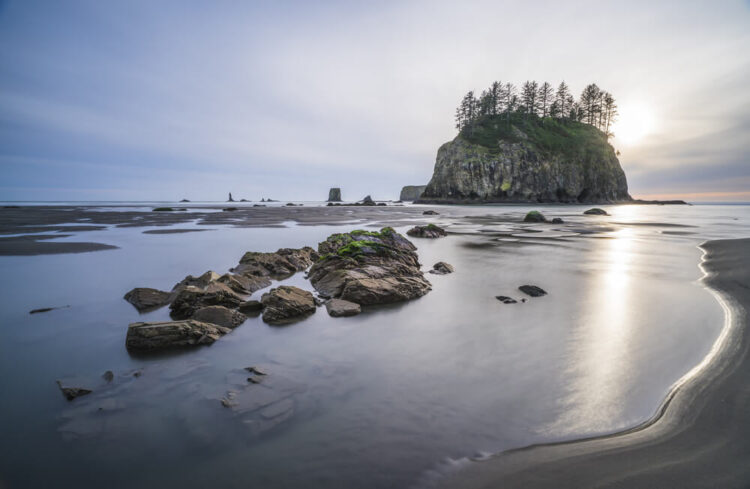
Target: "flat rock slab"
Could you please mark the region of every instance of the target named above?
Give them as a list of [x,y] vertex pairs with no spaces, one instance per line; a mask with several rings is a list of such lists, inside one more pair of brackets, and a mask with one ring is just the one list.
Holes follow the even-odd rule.
[[56,381],[64,397],[69,401],[71,401],[79,397],[89,394],[93,392],[92,390],[80,387],[67,387],[63,385],[60,381]]
[[186,320],[182,321],[158,322],[152,323],[140,322],[129,324],[126,340],[126,349],[134,351],[149,351],[191,346],[211,344],[225,334],[229,333],[231,329],[224,327],[194,320]]
[[326,308],[330,316],[335,317],[344,317],[353,316],[361,313],[361,307],[359,304],[341,299],[334,298],[326,303]]
[[531,285],[523,285],[519,287],[520,291],[532,297],[540,297],[548,294],[546,291],[537,286]]

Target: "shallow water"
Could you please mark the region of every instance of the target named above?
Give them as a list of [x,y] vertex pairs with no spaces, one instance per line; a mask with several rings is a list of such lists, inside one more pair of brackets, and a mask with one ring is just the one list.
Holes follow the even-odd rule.
[[[4,278],[0,304],[0,390],[4,393],[0,429],[0,483],[12,487],[47,487],[73,484],[80,487],[330,487],[384,488],[418,486],[452,459],[536,443],[610,432],[640,423],[653,414],[670,386],[707,354],[723,324],[722,309],[699,281],[702,240],[750,236],[750,206],[612,206],[611,217],[582,216],[583,206],[540,206],[548,217],[564,217],[566,225],[520,224],[524,206],[432,207],[442,215],[419,220],[445,225],[453,234],[438,240],[413,239],[425,269],[441,259],[455,265],[456,273],[443,276],[427,275],[434,289],[425,297],[408,303],[369,309],[357,317],[330,319],[323,308],[308,319],[285,327],[271,327],[254,317],[211,346],[156,356],[129,356],[123,345],[128,322],[168,320],[167,308],[141,315],[121,297],[136,285],[169,289],[186,275],[212,270],[224,273],[246,252],[313,245],[332,233],[385,222],[324,226],[286,222],[283,227],[233,227],[212,224],[208,232],[177,234],[142,234],[156,227],[117,228],[113,226],[64,238],[115,244],[119,249],[77,254],[0,258]],[[238,369],[260,363],[269,371],[270,388],[283,392],[293,407],[292,417],[258,434],[259,418],[224,409],[219,400],[244,379]],[[507,306],[495,300],[496,294],[522,298],[518,285],[541,285],[550,295]],[[67,403],[55,385],[57,378],[95,389],[94,393]],[[31,308],[71,305],[43,314],[28,315]],[[301,273],[285,281],[311,290]],[[100,378],[107,369],[116,373],[111,385]],[[180,223],[172,227],[182,229],[200,225]]]

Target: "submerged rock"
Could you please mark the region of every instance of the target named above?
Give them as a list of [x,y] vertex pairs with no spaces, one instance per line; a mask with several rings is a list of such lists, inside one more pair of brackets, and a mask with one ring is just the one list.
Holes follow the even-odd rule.
[[518,302],[514,299],[510,297],[504,296],[496,296],[496,299],[500,301],[505,304],[514,304]]
[[213,283],[204,289],[193,286],[188,286],[180,291],[170,305],[170,315],[175,319],[186,319],[191,317],[197,310],[207,306],[211,306],[218,305],[234,309],[244,302],[244,298],[242,297],[225,285],[220,283]]
[[446,262],[441,262],[433,264],[433,269],[429,271],[429,273],[441,275],[449,274],[454,272],[454,267]]
[[358,230],[329,236],[326,241],[320,243],[318,247],[321,258],[310,268],[309,279],[321,296],[329,298],[339,298],[362,305],[382,304],[410,300],[424,295],[432,288],[421,271],[414,245],[391,228],[384,228],[379,232]]
[[126,349],[136,351],[148,351],[211,344],[225,334],[229,333],[232,329],[195,320],[186,320],[182,321],[158,322],[152,323],[140,322],[129,324],[126,340]]
[[329,300],[326,304],[327,313],[332,317],[344,317],[353,316],[361,313],[361,307],[359,304],[341,299],[336,298]]
[[447,236],[446,231],[442,228],[433,224],[429,224],[425,226],[416,226],[406,232],[409,236],[425,238],[437,238]]
[[284,324],[309,315],[315,312],[316,308],[315,301],[311,292],[292,286],[281,286],[271,290],[263,295],[261,301],[263,308],[263,320],[270,324]]
[[192,319],[203,322],[214,324],[228,328],[235,328],[247,320],[247,316],[240,312],[239,311],[230,309],[223,306],[208,306],[197,310],[192,316]]
[[526,214],[526,215],[524,219],[524,222],[547,222],[546,218],[541,212],[537,211],[531,211]]
[[125,294],[124,299],[130,303],[140,312],[152,310],[168,304],[170,296],[170,293],[151,288],[135,288]]
[[519,290],[528,295],[532,297],[538,297],[542,296],[547,295],[547,292],[539,287],[532,285],[523,285],[519,287]]
[[65,387],[58,379],[57,384],[65,398],[69,401],[71,401],[79,397],[89,394],[93,392],[92,390],[80,387]]
[[594,215],[609,216],[609,214],[604,210],[600,208],[594,208],[586,210],[583,214],[586,215]]

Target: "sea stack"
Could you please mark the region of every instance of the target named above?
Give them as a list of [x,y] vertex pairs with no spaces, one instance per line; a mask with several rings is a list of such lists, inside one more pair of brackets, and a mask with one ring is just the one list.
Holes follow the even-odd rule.
[[426,185],[407,185],[402,188],[400,195],[399,200],[404,201],[414,201],[418,200],[426,188]]
[[605,133],[594,126],[574,121],[562,122],[525,117],[514,114],[507,120],[500,116],[488,116],[464,128],[454,140],[444,144],[439,148],[432,178],[418,201],[422,203],[487,203],[496,202],[541,203],[619,203],[632,201],[628,191],[626,176]]
[[227,203],[228,202],[234,202],[234,200],[232,196],[231,192],[229,192],[228,199]]
[[329,191],[328,200],[326,201],[331,202],[341,202],[341,189],[339,188],[331,188]]

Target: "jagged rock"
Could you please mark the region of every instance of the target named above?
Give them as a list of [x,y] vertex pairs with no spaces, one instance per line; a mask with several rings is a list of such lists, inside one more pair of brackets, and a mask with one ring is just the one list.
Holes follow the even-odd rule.
[[364,197],[361,202],[362,205],[370,205],[374,206],[375,204],[375,203],[371,197],[372,196],[368,195]]
[[221,276],[217,273],[212,271],[208,271],[197,277],[189,275],[174,286],[172,290],[173,292],[181,290],[189,286],[197,287],[203,289],[213,282],[217,281]]
[[548,293],[539,287],[532,285],[523,285],[519,287],[519,290],[528,295],[532,297],[538,297],[546,295]]
[[225,334],[229,333],[231,329],[216,325],[193,320],[186,320],[182,321],[158,322],[153,323],[137,322],[129,325],[126,338],[126,349],[136,351],[147,351],[190,346],[211,344]]
[[261,312],[263,308],[262,302],[255,300],[248,300],[250,301],[243,302],[238,308],[239,311],[246,315],[251,314],[255,314]]
[[565,221],[561,218],[555,217],[557,218],[553,218],[551,222],[554,224],[563,224],[564,222]]
[[125,294],[124,299],[130,303],[140,312],[152,310],[168,304],[170,296],[170,293],[151,288],[135,288]]
[[433,268],[429,273],[441,275],[448,274],[454,272],[454,267],[446,262],[440,262],[434,263]]
[[244,302],[244,298],[239,295],[224,284],[214,282],[204,289],[193,286],[189,286],[179,291],[170,306],[170,314],[173,319],[186,319],[191,317],[199,309],[208,306],[218,305],[234,309]]
[[524,219],[524,222],[547,222],[546,218],[541,212],[537,211],[531,211],[526,214],[526,215]]
[[67,400],[71,401],[78,397],[84,396],[93,392],[92,390],[80,387],[65,387],[58,379],[57,383],[62,393]]
[[226,285],[234,291],[240,294],[251,294],[256,291],[271,285],[271,281],[268,277],[250,276],[235,274],[224,274],[216,281]]
[[326,302],[326,308],[329,315],[333,317],[344,317],[353,316],[361,313],[361,306],[357,303],[335,298]]
[[421,271],[414,245],[391,228],[384,228],[379,232],[357,230],[350,233],[335,234],[319,244],[318,250],[322,258],[312,266],[309,272],[309,279],[321,296],[329,298],[339,298],[362,305],[380,304],[410,300],[426,294],[431,288]]
[[505,304],[514,304],[518,302],[514,299],[506,296],[496,296],[496,299],[500,301]]
[[421,196],[425,189],[427,185],[409,185],[403,187],[400,193],[399,201],[416,201]]
[[327,201],[330,202],[341,202],[342,198],[341,197],[341,189],[339,188],[331,188],[329,191],[329,195]]
[[263,308],[263,320],[270,324],[284,324],[291,321],[305,317],[315,312],[316,308],[312,293],[293,286],[279,286],[262,295],[261,301]]
[[197,310],[193,315],[192,319],[203,322],[214,324],[228,328],[235,328],[247,320],[247,316],[240,312],[239,311],[230,309],[223,306],[208,306]]
[[269,277],[280,278],[287,277],[310,266],[314,261],[318,259],[318,255],[312,247],[305,247],[300,249],[283,248],[273,253],[263,252],[248,252],[242,257],[238,266],[233,269],[234,273],[250,277]]
[[439,215],[439,213],[433,210],[427,210],[423,212],[423,215]]
[[437,238],[447,236],[446,231],[442,228],[433,224],[429,224],[425,226],[416,226],[406,232],[410,236],[424,238]]
[[584,211],[583,215],[594,215],[609,216],[609,214],[604,210],[600,208],[594,208]]

